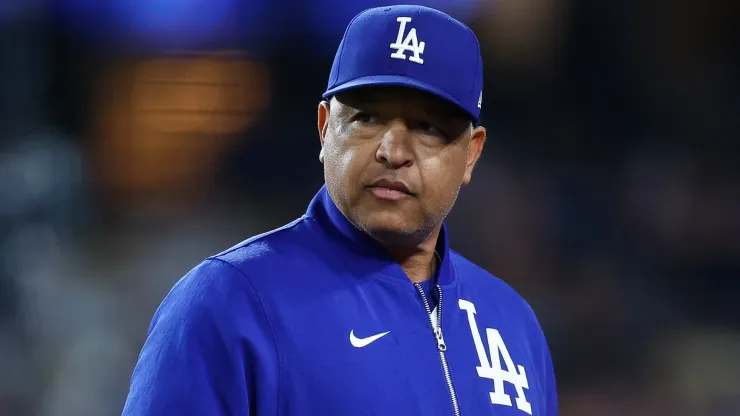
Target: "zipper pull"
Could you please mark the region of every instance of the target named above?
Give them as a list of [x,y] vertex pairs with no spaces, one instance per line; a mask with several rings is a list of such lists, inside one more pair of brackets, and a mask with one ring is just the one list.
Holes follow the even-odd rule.
[[434,331],[437,342],[437,346],[439,350],[439,351],[444,352],[447,348],[443,338],[441,328],[437,327]]

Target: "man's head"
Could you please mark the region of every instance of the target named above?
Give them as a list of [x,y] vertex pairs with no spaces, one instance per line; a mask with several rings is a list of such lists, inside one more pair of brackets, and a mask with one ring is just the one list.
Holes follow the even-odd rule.
[[376,239],[390,245],[416,245],[436,231],[455,203],[460,187],[470,182],[473,169],[480,155],[486,136],[485,129],[478,126],[482,81],[480,55],[477,39],[465,25],[438,11],[418,6],[394,6],[368,10],[360,14],[350,23],[336,57],[325,98],[318,108],[318,125],[322,146],[319,158],[324,165],[327,188],[334,202],[348,219]]

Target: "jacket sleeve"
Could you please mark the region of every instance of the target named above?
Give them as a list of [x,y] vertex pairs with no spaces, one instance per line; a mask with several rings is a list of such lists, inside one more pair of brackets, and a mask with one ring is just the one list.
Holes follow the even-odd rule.
[[132,376],[129,393],[123,411],[124,416],[209,415],[258,415],[277,412],[269,406],[277,406],[278,362],[276,348],[267,316],[258,296],[244,274],[229,263],[215,259],[209,259],[197,266],[176,283],[156,311]]

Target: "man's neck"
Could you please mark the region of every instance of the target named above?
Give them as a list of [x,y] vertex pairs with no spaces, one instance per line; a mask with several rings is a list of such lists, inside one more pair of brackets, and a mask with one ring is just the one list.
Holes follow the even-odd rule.
[[419,283],[428,280],[433,277],[437,267],[437,257],[435,253],[439,234],[439,229],[420,244],[414,247],[386,247],[386,249],[399,264],[409,278],[414,283]]

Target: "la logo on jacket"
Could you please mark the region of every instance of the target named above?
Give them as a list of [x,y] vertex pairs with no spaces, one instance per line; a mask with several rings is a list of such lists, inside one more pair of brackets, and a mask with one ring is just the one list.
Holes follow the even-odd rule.
[[[480,364],[477,368],[478,377],[493,380],[493,390],[490,394],[491,403],[495,405],[512,406],[512,399],[504,390],[504,383],[509,383],[513,385],[517,394],[515,402],[518,409],[531,415],[532,411],[531,405],[525,397],[524,389],[528,389],[529,385],[524,367],[520,365],[516,367],[498,330],[491,328],[486,328],[486,334],[490,355],[490,359],[486,352],[475,317],[476,313],[475,305],[471,302],[460,298],[458,303],[461,310],[466,311],[469,325]],[[502,368],[501,361],[502,359],[506,368]]]

